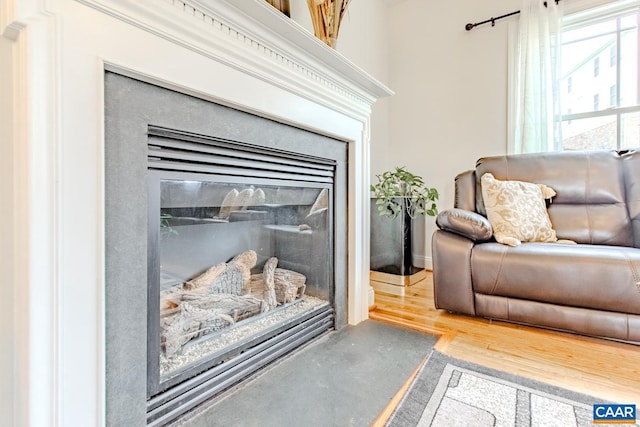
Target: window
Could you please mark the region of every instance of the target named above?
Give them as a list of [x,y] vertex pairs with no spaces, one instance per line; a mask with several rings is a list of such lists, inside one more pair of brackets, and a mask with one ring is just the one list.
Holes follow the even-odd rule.
[[[562,35],[562,78],[569,90],[561,92],[561,105],[566,114],[562,116],[562,149],[567,150],[596,149],[622,149],[640,146],[640,89],[638,72],[640,40],[640,2],[623,0],[604,7],[565,16]],[[610,67],[601,67],[600,59],[609,57]],[[609,102],[604,101],[609,94]]]
[[611,86],[609,90],[609,100],[610,107],[615,107],[617,104],[617,97],[616,86],[615,84]]

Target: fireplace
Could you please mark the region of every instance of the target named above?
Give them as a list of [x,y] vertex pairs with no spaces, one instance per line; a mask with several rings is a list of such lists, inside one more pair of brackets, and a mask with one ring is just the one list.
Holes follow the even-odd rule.
[[[14,388],[27,392],[8,393],[9,418],[20,424],[56,422],[61,425],[146,425],[149,411],[147,361],[148,140],[150,126],[255,145],[308,155],[337,161],[333,197],[334,223],[334,325],[355,324],[365,319],[374,296],[369,284],[369,151],[372,105],[392,91],[264,1],[206,0],[63,0],[32,7],[0,9],[4,40],[2,57],[7,60],[7,87],[11,86],[13,95],[1,101],[13,117],[2,130],[14,152],[7,157],[13,197],[14,232],[6,236],[8,247],[13,248],[14,274],[8,278],[15,323],[7,325],[7,342],[13,342]],[[188,114],[178,118],[163,109],[159,119],[150,109],[175,102],[185,102]],[[116,84],[105,69],[140,82],[143,93],[133,97],[126,84]],[[233,116],[238,112],[249,112],[246,126],[238,127]],[[210,121],[209,103],[216,103],[216,123]],[[178,101],[176,94],[191,96]],[[249,134],[237,135],[236,128]]]
[[[139,368],[146,373],[147,425],[164,425],[222,393],[277,359],[327,332],[346,325],[347,266],[346,249],[347,147],[343,142],[230,108],[110,70],[105,74],[107,179],[107,292],[121,303],[107,309],[107,320],[113,323],[137,315],[143,305],[147,322],[116,329],[118,335],[146,333],[146,360]],[[118,348],[118,338],[108,344]]]

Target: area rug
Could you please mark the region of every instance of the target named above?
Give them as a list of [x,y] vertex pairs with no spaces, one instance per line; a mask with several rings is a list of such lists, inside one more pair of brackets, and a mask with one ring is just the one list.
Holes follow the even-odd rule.
[[235,388],[233,392],[218,401],[176,424],[185,427],[236,426],[277,427],[296,426],[369,426],[387,406],[421,362],[430,354],[438,337],[372,320],[368,320],[355,326],[348,326],[324,337],[291,355],[245,384]]
[[571,427],[593,426],[593,405],[606,402],[600,399],[484,367],[452,358],[434,350],[420,370],[409,389],[388,421],[386,426],[393,427],[431,426],[435,427],[470,426],[478,427],[489,426],[551,426]]

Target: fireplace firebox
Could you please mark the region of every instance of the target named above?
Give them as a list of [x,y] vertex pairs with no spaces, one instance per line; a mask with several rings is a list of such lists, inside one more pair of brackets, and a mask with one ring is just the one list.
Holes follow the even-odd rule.
[[107,345],[108,377],[115,383],[146,384],[146,423],[153,426],[166,425],[192,412],[282,356],[329,331],[346,325],[347,289],[347,143],[234,109],[110,70],[105,74],[106,126]]

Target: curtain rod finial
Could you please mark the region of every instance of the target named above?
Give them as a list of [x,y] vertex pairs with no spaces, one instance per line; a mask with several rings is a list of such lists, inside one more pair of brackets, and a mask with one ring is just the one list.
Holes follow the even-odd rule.
[[469,24],[466,24],[465,28],[468,32],[469,31],[473,29],[475,25],[471,23],[467,23]]

